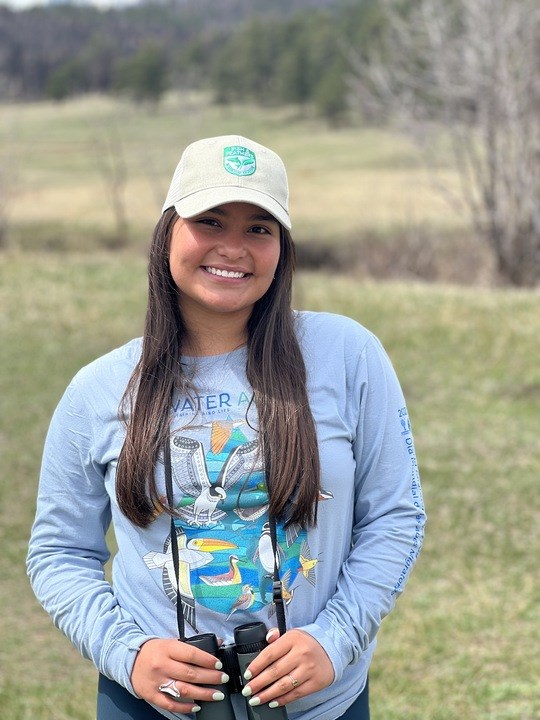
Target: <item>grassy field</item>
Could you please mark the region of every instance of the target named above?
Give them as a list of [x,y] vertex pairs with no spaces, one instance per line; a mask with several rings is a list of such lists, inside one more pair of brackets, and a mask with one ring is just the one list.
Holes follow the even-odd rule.
[[[328,309],[354,316],[379,335],[391,355],[405,388],[415,432],[429,518],[425,551],[395,612],[384,623],[372,673],[372,715],[374,720],[530,720],[540,717],[538,557],[540,517],[538,501],[540,372],[537,355],[540,320],[538,292],[459,289],[447,286],[364,283],[334,276],[301,275],[295,292],[298,307]],[[54,628],[33,597],[25,577],[24,560],[33,511],[41,449],[50,414],[69,379],[82,364],[140,332],[145,295],[145,263],[137,254],[59,254],[8,252],[0,256],[0,536],[2,541],[0,599],[0,717],[12,720],[93,720],[95,672]],[[42,177],[36,153],[35,178]]]
[[[407,228],[435,227],[440,234],[454,234],[466,228],[466,218],[454,212],[434,189],[432,180],[411,145],[393,133],[377,129],[345,128],[331,132],[321,121],[297,114],[298,110],[264,109],[251,106],[213,107],[200,95],[170,96],[158,110],[144,111],[127,103],[99,97],[84,98],[64,104],[43,103],[1,106],[0,130],[0,169],[5,168],[3,184],[8,192],[7,211],[14,245],[30,248],[84,249],[114,245],[116,228],[111,199],[113,194],[108,174],[113,169],[126,171],[126,182],[120,184],[120,194],[129,218],[131,245],[144,245],[158,215],[180,153],[188,142],[206,136],[233,132],[248,135],[277,150],[283,156],[289,171],[296,240],[346,241],[367,233],[393,234]],[[442,166],[439,179],[455,189],[457,181],[452,171]]]
[[[92,720],[96,673],[55,629],[33,598],[25,576],[24,560],[33,514],[40,455],[49,418],[67,382],[81,365],[140,332],[145,300],[145,264],[142,252],[161,206],[174,167],[185,144],[201,136],[239,131],[275,148],[285,158],[289,173],[296,240],[342,243],[374,233],[377,243],[420,231],[425,227],[454,243],[468,233],[466,220],[442,201],[413,148],[395,134],[376,129],[345,128],[331,132],[318,121],[289,110],[210,107],[201,96],[171,96],[157,112],[136,112],[133,106],[103,98],[87,98],[63,104],[26,104],[0,107],[0,201],[7,190],[5,208],[10,230],[10,249],[0,255],[0,533],[2,541],[0,599],[0,718],[25,720]],[[540,517],[537,485],[540,472],[538,339],[540,332],[540,293],[374,282],[329,275],[302,274],[297,280],[296,305],[337,311],[357,318],[380,336],[398,368],[413,420],[429,515],[426,547],[406,593],[384,625],[372,675],[373,720],[532,720],[540,715],[540,680],[536,658],[540,641],[537,575]],[[108,171],[125,166],[126,177],[122,191],[131,231],[127,250],[115,253],[104,252],[117,243]],[[443,164],[439,178],[454,188],[457,177]]]

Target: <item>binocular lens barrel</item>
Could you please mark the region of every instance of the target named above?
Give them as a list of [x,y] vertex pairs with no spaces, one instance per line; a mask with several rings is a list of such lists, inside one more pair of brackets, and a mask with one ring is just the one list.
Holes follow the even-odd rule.
[[[201,701],[197,701],[201,708],[197,715],[200,720],[236,720],[230,699],[229,690],[226,684],[213,686],[209,684],[203,687],[211,687],[224,693],[225,699],[221,701],[215,701],[209,702]],[[185,642],[213,655],[217,658],[218,656],[219,648],[216,636],[211,633],[207,633],[187,638]]]
[[[246,669],[259,653],[262,650],[268,645],[266,639],[267,629],[263,622],[256,622],[239,626],[235,628],[234,634],[236,650],[242,678]],[[252,720],[287,720],[287,714],[285,707],[280,707],[273,709],[266,704],[253,707],[247,704],[248,717]]]
[[[224,667],[232,674],[230,683],[214,686],[206,685],[224,693],[225,700],[211,702],[197,701],[201,708],[197,715],[197,720],[236,720],[230,696],[230,686],[235,692],[240,690],[240,683],[244,684],[243,674],[249,665],[268,644],[266,640],[267,629],[263,622],[255,622],[236,627],[234,631],[235,645],[227,646],[225,654],[223,648],[219,648],[216,635],[209,633],[194,636],[183,641],[217,657],[224,660],[229,657],[229,667]],[[271,708],[267,704],[253,707],[246,702],[246,707],[249,720],[287,720],[287,713],[285,707]],[[238,663],[235,670],[229,656],[233,652]]]

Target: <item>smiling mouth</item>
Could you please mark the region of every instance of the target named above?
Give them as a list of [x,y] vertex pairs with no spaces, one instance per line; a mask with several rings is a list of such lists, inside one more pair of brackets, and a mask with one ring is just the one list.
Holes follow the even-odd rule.
[[229,278],[238,279],[246,277],[249,274],[247,273],[236,271],[231,271],[223,270],[216,268],[208,266],[204,266],[204,269],[211,274],[216,276]]

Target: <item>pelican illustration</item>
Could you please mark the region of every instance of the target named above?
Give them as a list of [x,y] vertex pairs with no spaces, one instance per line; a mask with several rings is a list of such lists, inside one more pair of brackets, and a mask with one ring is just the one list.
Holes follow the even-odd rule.
[[212,576],[200,576],[201,580],[208,585],[215,586],[225,586],[237,584],[241,584],[242,581],[240,572],[238,568],[239,559],[237,555],[229,555],[229,570],[225,573]]
[[237,548],[235,544],[225,541],[209,538],[195,538],[188,542],[184,530],[176,527],[176,540],[178,548],[178,585],[176,581],[170,534],[161,553],[153,551],[146,554],[143,559],[149,569],[162,569],[164,589],[169,598],[175,603],[178,589],[181,599],[182,607],[186,621],[197,631],[195,612],[195,603],[190,581],[190,570],[202,567],[212,562],[214,556],[210,553]]
[[239,610],[245,610],[249,608],[254,602],[255,597],[253,591],[252,586],[248,584],[242,585],[242,594],[238,596],[231,609],[231,611],[225,620],[229,620],[234,613]]

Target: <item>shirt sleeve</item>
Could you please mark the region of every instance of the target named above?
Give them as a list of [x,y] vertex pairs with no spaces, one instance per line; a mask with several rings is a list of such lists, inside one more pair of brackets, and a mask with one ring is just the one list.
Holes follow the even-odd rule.
[[388,356],[376,338],[371,337],[353,369],[351,400],[356,416],[356,430],[353,446],[356,467],[355,476],[355,508],[350,551],[342,566],[335,593],[313,623],[302,628],[316,638],[326,651],[334,667],[335,681],[339,680],[348,665],[356,662],[374,639],[383,619],[393,608],[420,551],[426,519],[411,428],[402,390]]
[[37,511],[31,534],[27,563],[29,577],[35,594],[58,628],[62,630],[82,654],[93,662],[101,673],[116,681],[132,692],[130,674],[138,649],[150,637],[143,633],[131,617],[118,603],[113,589],[105,575],[104,567],[110,555],[105,538],[111,519],[110,504],[104,482],[106,467],[95,458],[95,413],[75,379],[66,391],[53,416],[45,443],[37,502]]

